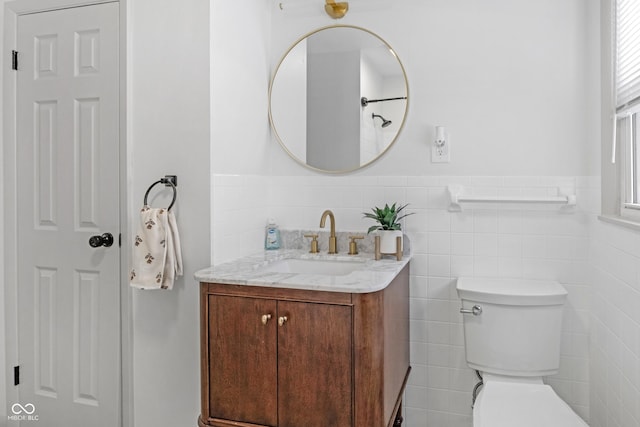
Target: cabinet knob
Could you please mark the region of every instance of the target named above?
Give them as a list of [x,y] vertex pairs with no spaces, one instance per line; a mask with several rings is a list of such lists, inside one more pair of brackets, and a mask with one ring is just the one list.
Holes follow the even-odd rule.
[[283,326],[285,322],[287,322],[288,319],[287,316],[281,316],[280,318],[279,316],[278,322],[279,326]]
[[261,316],[261,321],[263,325],[266,325],[271,318],[273,316],[270,314],[265,314]]

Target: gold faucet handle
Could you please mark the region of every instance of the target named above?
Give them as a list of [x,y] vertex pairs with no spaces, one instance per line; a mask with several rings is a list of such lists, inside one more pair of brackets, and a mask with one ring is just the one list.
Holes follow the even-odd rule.
[[319,252],[318,244],[317,237],[318,239],[318,234],[305,234],[304,237],[310,238],[312,239],[309,252],[314,254]]
[[349,250],[348,254],[351,255],[357,255],[358,253],[357,243],[356,240],[359,239],[364,239],[364,236],[349,236],[350,241],[349,246]]

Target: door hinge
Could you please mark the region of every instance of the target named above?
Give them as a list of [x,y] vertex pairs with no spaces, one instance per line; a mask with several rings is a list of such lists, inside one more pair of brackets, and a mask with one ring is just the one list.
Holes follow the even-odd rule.
[[121,247],[121,233],[119,233],[118,240],[118,246]]
[[12,70],[18,70],[18,51],[14,50],[12,50],[12,60],[11,62],[12,66]]
[[20,384],[20,366],[14,366],[14,386],[16,386]]

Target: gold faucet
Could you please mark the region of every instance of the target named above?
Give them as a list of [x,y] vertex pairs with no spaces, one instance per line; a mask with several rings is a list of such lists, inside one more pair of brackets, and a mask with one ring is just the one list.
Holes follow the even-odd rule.
[[329,247],[328,254],[334,254],[338,253],[337,250],[337,242],[335,230],[335,218],[333,213],[329,210],[325,210],[321,217],[320,224],[320,228],[324,228],[327,216],[329,216],[330,220],[330,228]]

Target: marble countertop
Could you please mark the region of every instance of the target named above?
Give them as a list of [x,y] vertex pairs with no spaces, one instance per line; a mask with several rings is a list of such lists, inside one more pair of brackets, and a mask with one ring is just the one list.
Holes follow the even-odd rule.
[[[304,250],[296,249],[282,249],[284,250],[266,251],[200,270],[195,273],[196,280],[200,282],[296,289],[338,292],[361,293],[375,292],[384,289],[410,261],[410,254],[405,253],[402,260],[398,261],[393,257],[386,257],[376,262],[372,253],[363,253],[353,256],[345,254],[329,255],[325,253],[311,254]],[[273,262],[286,259],[328,260],[339,261],[359,261],[363,262],[363,268],[341,276],[318,274],[282,273],[265,270]]]

